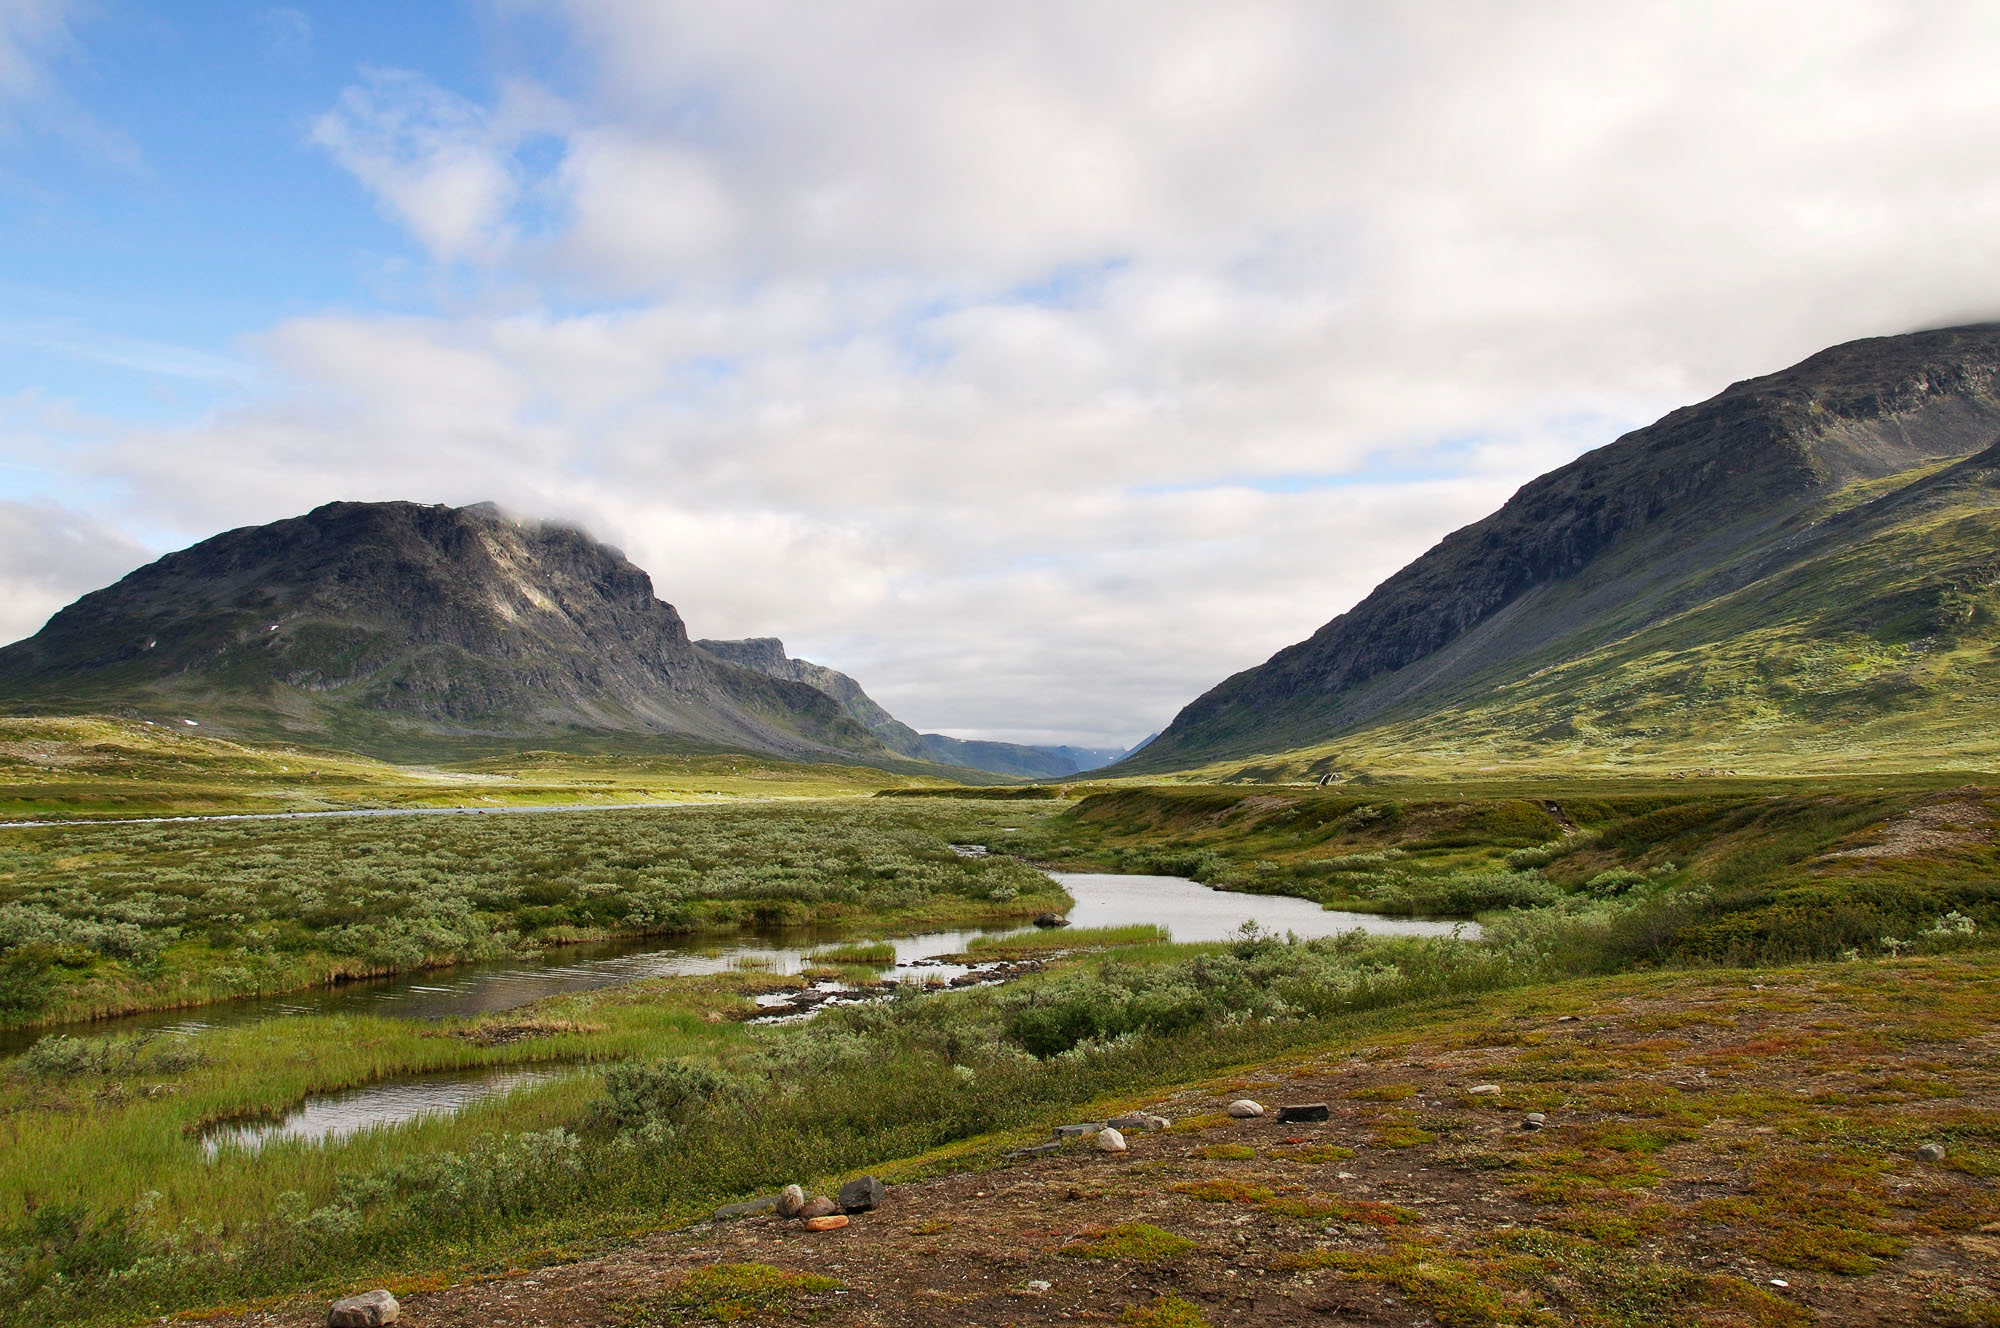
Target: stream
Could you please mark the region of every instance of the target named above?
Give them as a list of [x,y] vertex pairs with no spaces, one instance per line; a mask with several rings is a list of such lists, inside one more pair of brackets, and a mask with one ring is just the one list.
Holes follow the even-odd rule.
[[[755,968],[788,976],[812,965],[811,951],[852,938],[850,933],[793,928],[743,933],[724,941],[651,937],[553,950],[540,957],[454,966],[272,997],[245,998],[183,1011],[159,1011],[52,1029],[21,1030],[0,1035],[0,1055],[18,1054],[40,1037],[59,1032],[94,1037],[147,1031],[186,1036],[275,1017],[366,1014],[427,1020],[497,1013],[552,996],[595,990],[646,979]],[[1313,938],[1359,930],[1378,935],[1479,937],[1478,924],[1457,920],[1417,919],[1328,910],[1309,900],[1219,890],[1176,877],[1052,872],[1076,902],[1066,915],[1076,929],[1159,923],[1180,943],[1228,940],[1246,920],[1271,933]],[[203,1142],[212,1157],[223,1148],[253,1150],[278,1139],[321,1141],[465,1107],[472,1102],[532,1086],[563,1072],[515,1069],[414,1077],[313,1097],[281,1119],[234,1122],[209,1133]],[[962,953],[973,938],[1033,932],[1032,926],[1006,925],[931,932],[891,939],[896,959],[882,969],[884,981],[937,985],[972,971],[969,965],[938,962],[941,956]]]

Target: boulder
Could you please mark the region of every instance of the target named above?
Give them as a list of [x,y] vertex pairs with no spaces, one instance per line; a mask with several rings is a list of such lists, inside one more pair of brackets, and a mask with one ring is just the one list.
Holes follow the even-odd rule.
[[880,1180],[872,1176],[864,1176],[848,1182],[839,1189],[837,1200],[840,1207],[846,1214],[868,1211],[880,1206],[885,1196],[885,1187]]
[[1916,1152],[1917,1159],[1931,1164],[1943,1161],[1947,1152],[1941,1144],[1931,1143],[1921,1146]]
[[1324,1122],[1330,1120],[1330,1109],[1327,1103],[1312,1103],[1280,1106],[1276,1118],[1277,1123],[1297,1123]]
[[803,1224],[805,1230],[816,1232],[834,1230],[845,1227],[850,1223],[846,1216],[835,1214],[810,1217]]
[[799,1215],[809,1222],[814,1219],[832,1216],[838,1212],[838,1205],[831,1199],[823,1195],[813,1197],[805,1203]]
[[330,1308],[328,1316],[328,1328],[375,1328],[398,1322],[401,1307],[391,1293],[384,1289],[378,1289],[335,1301]]
[[1036,916],[1033,920],[1033,925],[1039,928],[1058,928],[1070,925],[1068,920],[1053,912],[1046,912]]
[[1128,1146],[1122,1133],[1114,1128],[1107,1127],[1095,1134],[1095,1147],[1100,1151],[1111,1153],[1120,1153],[1128,1151]]
[[1111,1118],[1107,1123],[1108,1126],[1122,1131],[1147,1130],[1155,1128],[1151,1123],[1156,1118],[1144,1113],[1129,1113]]
[[1247,1119],[1261,1117],[1266,1112],[1262,1105],[1252,1100],[1242,1099],[1230,1103],[1226,1109],[1229,1116],[1240,1119]]
[[808,1198],[799,1184],[792,1184],[785,1187],[777,1197],[775,1205],[778,1216],[789,1219],[797,1218],[805,1206]]

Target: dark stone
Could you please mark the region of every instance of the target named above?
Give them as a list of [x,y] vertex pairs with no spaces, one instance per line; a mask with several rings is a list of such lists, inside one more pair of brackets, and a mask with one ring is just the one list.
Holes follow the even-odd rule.
[[766,1196],[761,1198],[723,1206],[717,1209],[714,1216],[719,1220],[726,1220],[775,1209],[779,1202],[778,1196]]
[[1033,920],[1033,925],[1039,928],[1058,928],[1070,925],[1068,920],[1053,912],[1046,912],[1036,916]]
[[848,1213],[869,1211],[879,1206],[884,1201],[885,1187],[880,1180],[872,1176],[864,1176],[848,1182],[839,1189],[837,1201],[841,1209]]
[[1277,1123],[1324,1122],[1330,1119],[1330,1109],[1327,1103],[1313,1103],[1281,1106],[1276,1117]]
[[1014,1158],[1025,1158],[1052,1154],[1060,1151],[1062,1145],[1058,1142],[1051,1142],[1042,1144],[1029,1146],[1010,1151],[1008,1156]]
[[1069,1140],[1084,1137],[1106,1128],[1106,1122],[1099,1121],[1059,1126],[1053,1131],[1057,1140]]

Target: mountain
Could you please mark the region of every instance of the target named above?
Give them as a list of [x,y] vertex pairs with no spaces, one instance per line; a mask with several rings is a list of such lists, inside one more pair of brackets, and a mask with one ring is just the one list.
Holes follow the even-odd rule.
[[2000,323],[1853,341],[1676,411],[1522,487],[1499,511],[1450,535],[1311,636],[1204,693],[1115,775],[1250,762],[1244,773],[1273,777],[1422,768],[1741,766],[1769,769],[1844,769],[1863,758],[1919,764],[2000,756],[1989,732],[2000,687],[2000,401]]
[[910,758],[1020,778],[1059,779],[1105,766],[1126,754],[1124,749],[1092,749],[1068,746],[1046,747],[960,739],[938,734],[922,734],[893,718],[849,676],[814,662],[789,657],[781,640],[767,637],[738,640],[698,640],[694,645],[718,659],[777,678],[811,685],[839,703],[843,710],[892,751]]
[[59,611],[36,636],[0,650],[0,705],[15,713],[105,712],[189,717],[222,732],[249,737],[318,740],[368,753],[407,752],[437,738],[520,737],[582,733],[663,735],[782,755],[887,759],[892,753],[819,688],[729,664],[695,648],[674,608],[655,597],[650,579],[619,552],[568,526],[512,518],[489,504],[462,508],[391,503],[331,503],[298,518],[234,530],[162,558]]

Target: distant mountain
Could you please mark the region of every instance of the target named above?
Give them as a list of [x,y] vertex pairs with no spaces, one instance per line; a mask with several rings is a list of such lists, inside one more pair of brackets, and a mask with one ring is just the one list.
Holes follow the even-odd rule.
[[674,607],[656,598],[649,578],[617,551],[568,526],[517,519],[489,505],[460,508],[393,503],[331,503],[301,517],[227,532],[159,560],[59,611],[36,636],[0,650],[0,705],[15,713],[107,712],[188,717],[241,736],[322,741],[366,752],[406,752],[438,737],[530,737],[572,733],[662,735],[787,756],[885,759],[892,753],[822,689],[725,662],[694,648]]
[[716,658],[775,678],[807,684],[828,695],[890,750],[911,758],[1020,778],[1058,779],[1106,766],[1125,754],[1124,749],[1093,749],[1067,746],[1045,747],[959,739],[937,734],[921,734],[899,721],[871,699],[854,679],[823,665],[789,657],[781,640],[774,638],[751,638],[731,641],[699,640],[694,645]]
[[1841,767],[1877,757],[1924,765],[1990,749],[2000,685],[2000,323],[1850,342],[1671,414],[1526,485],[1496,513],[1452,534],[1316,633],[1202,695],[1114,774],[1245,763],[1262,775],[1288,777],[1344,770],[1529,765]]

